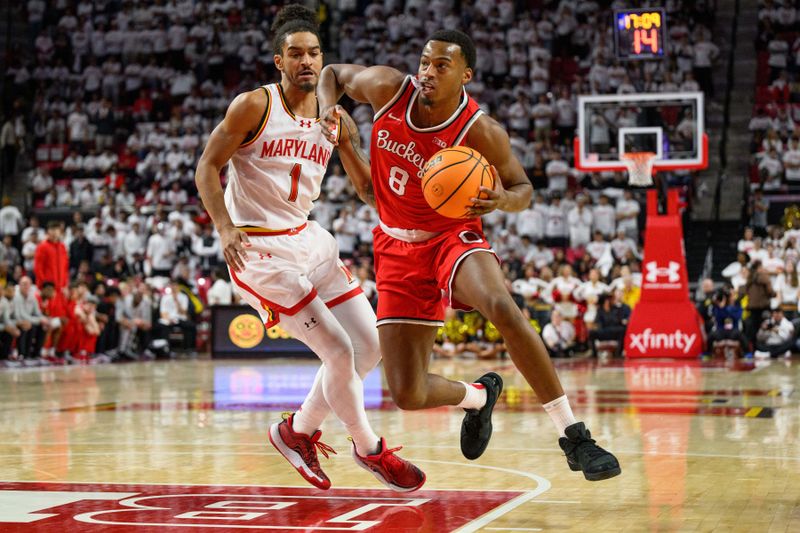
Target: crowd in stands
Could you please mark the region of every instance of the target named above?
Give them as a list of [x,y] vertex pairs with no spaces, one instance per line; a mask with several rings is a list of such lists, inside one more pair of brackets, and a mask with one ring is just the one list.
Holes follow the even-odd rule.
[[738,255],[736,260],[722,270],[723,281],[717,284],[711,279],[703,280],[698,308],[705,322],[710,348],[730,354],[754,352],[757,357],[789,356],[791,352],[800,349],[800,314],[798,310],[798,299],[800,295],[800,284],[797,267],[800,256],[800,229],[785,230],[779,226],[770,226],[769,232],[763,237],[757,236],[752,228],[747,228],[737,244]]
[[754,109],[749,128],[752,133],[751,152],[753,156],[750,179],[752,189],[768,192],[800,190],[800,130],[795,126],[800,118],[800,30],[797,9],[793,2],[772,0],[761,0],[759,4],[758,19],[758,32],[755,44],[757,55],[757,65]]
[[[58,345],[68,335],[47,320],[31,323],[30,346],[42,346],[47,357],[145,354],[155,337],[168,338],[178,329],[189,353],[195,349],[195,325],[212,282],[231,301],[216,233],[197,198],[193,168],[209,135],[236,94],[279,79],[272,61],[268,28],[280,5],[242,0],[211,2],[176,0],[89,2],[30,0],[25,4],[31,47],[13,55],[6,77],[18,99],[5,112],[0,133],[4,170],[14,168],[21,149],[32,159],[30,205],[20,209],[7,204],[0,213],[0,285],[15,288],[5,307],[17,310],[24,280],[29,277],[43,314],[50,312],[43,279],[35,274],[36,253],[45,243],[62,241],[68,257],[68,277],[54,292],[64,297],[63,305],[89,341],[79,347]],[[614,58],[610,9],[593,2],[547,2],[533,7],[508,0],[410,2],[349,2],[326,8],[322,31],[327,60],[392,66],[414,73],[426,35],[441,27],[461,27],[475,39],[478,55],[476,74],[468,89],[485,111],[509,129],[512,147],[538,192],[529,210],[514,214],[495,212],[484,218],[487,234],[504,263],[510,289],[545,336],[556,356],[595,346],[590,339],[618,339],[638,295],[642,198],[627,188],[623,173],[583,174],[572,167],[577,94],[702,90],[714,96],[711,69],[720,50],[710,41],[714,10],[699,3],[677,0],[668,3],[670,53],[666,61],[621,63]],[[335,234],[342,254],[375,299],[370,246],[376,213],[360,204],[339,166],[332,164],[312,216]],[[480,353],[501,353],[497,347],[483,346],[490,323],[463,330],[470,338],[450,340]],[[5,351],[34,359],[17,330],[4,332]],[[349,106],[364,139],[370,135],[371,109]],[[29,210],[62,223],[58,237],[49,237]],[[687,175],[666,175],[670,184],[687,185]],[[329,31],[332,20],[341,20],[336,32]],[[456,321],[481,322],[454,314]]]

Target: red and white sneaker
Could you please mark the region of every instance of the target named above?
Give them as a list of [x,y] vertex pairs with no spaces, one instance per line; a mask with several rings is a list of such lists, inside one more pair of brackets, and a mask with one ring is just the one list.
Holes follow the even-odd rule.
[[319,489],[326,490],[330,488],[331,482],[320,466],[317,454],[317,449],[328,459],[328,452],[336,454],[335,450],[326,444],[320,442],[321,431],[317,430],[312,436],[294,432],[292,425],[294,413],[283,413],[283,421],[271,425],[269,433],[269,439],[272,444],[307,481]]
[[426,482],[426,474],[412,463],[397,456],[395,452],[400,450],[403,446],[387,449],[385,438],[381,438],[379,452],[373,455],[360,456],[356,450],[354,443],[352,447],[352,457],[359,466],[370,472],[384,485],[398,492],[410,492],[419,489]]

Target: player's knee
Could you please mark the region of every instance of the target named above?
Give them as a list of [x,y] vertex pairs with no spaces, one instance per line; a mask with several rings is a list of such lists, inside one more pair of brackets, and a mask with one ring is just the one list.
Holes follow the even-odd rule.
[[506,294],[493,295],[487,297],[485,302],[483,303],[481,311],[495,326],[502,329],[505,326],[510,326],[519,320],[519,309],[513,300]]
[[416,388],[412,389],[403,389],[395,391],[392,391],[392,398],[398,407],[403,410],[417,410],[425,408],[426,404],[427,391],[422,388]]
[[417,410],[425,407],[427,396],[427,387],[424,381],[421,382],[412,376],[405,376],[386,372],[387,382],[393,400],[400,409],[407,410]]
[[373,339],[369,339],[354,345],[356,371],[363,379],[370,371],[376,367],[381,358],[380,349],[377,337]]
[[330,340],[328,345],[317,355],[324,361],[336,365],[354,364],[354,349],[350,340],[345,337]]

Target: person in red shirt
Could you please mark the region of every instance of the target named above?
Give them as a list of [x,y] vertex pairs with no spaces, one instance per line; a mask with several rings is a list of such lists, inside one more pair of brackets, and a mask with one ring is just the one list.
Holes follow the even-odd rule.
[[34,256],[34,273],[37,286],[41,291],[45,282],[49,281],[54,285],[56,292],[61,292],[67,285],[69,281],[69,268],[68,253],[62,241],[62,223],[57,221],[51,221],[47,228],[47,238],[37,246]]
[[81,339],[82,330],[76,316],[75,311],[80,298],[80,289],[78,283],[71,283],[67,291],[68,295],[65,305],[64,314],[65,320],[62,326],[62,333],[56,346],[57,352],[62,353],[68,352],[73,355],[78,353]]
[[64,360],[56,355],[56,346],[58,346],[67,323],[67,303],[62,291],[56,291],[54,283],[50,281],[46,281],[41,284],[40,295],[40,307],[44,315],[50,318],[50,329],[46,332],[41,351],[42,358],[50,362],[62,364]]
[[[357,159],[339,153],[360,197],[373,201],[377,208],[381,225],[373,230],[378,296],[377,324],[386,377],[393,398],[400,408],[413,410],[452,405],[466,409],[461,432],[461,450],[467,459],[476,459],[485,451],[492,433],[491,413],[502,390],[502,378],[491,371],[472,384],[451,380],[429,372],[430,353],[444,316],[443,293],[450,307],[475,308],[499,329],[514,363],[537,394],[559,433],[559,444],[572,471],[582,471],[586,480],[603,480],[622,473],[615,456],[596,445],[585,425],[575,418],[543,342],[509,294],[499,262],[483,234],[480,217],[495,210],[518,212],[529,206],[533,188],[519,160],[513,155],[508,134],[499,123],[484,113],[463,87],[472,80],[476,62],[476,47],[468,35],[456,30],[439,30],[430,36],[422,51],[417,74],[413,77],[386,66],[329,65],[322,71],[317,92],[321,121],[328,140],[335,144],[339,119],[350,132],[355,126],[336,104],[342,94],[371,105],[375,113],[368,165],[362,153]],[[490,162],[495,188],[481,187],[466,219],[448,219],[431,210],[422,194],[421,179],[426,162],[442,147],[465,145],[481,153]]]

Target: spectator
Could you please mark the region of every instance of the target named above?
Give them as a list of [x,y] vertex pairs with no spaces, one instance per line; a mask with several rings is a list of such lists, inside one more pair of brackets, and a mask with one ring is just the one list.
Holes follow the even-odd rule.
[[24,220],[20,211],[16,206],[12,205],[10,197],[3,197],[3,206],[0,210],[0,236],[10,236],[15,246],[20,246],[20,236],[24,226]]
[[69,283],[69,263],[67,251],[62,241],[62,226],[60,221],[50,221],[47,228],[47,239],[39,244],[35,251],[33,262],[33,270],[37,286],[41,290],[45,282],[50,282],[55,285],[55,290],[60,293]]
[[618,201],[616,207],[617,231],[624,231],[627,236],[631,239],[638,240],[638,218],[640,211],[640,206],[633,196],[633,192],[629,189],[625,189],[623,193],[623,198]]
[[54,283],[48,281],[40,284],[41,296],[41,300],[40,305],[42,313],[49,320],[49,328],[46,329],[44,341],[42,345],[41,354],[42,358],[49,362],[59,364],[64,364],[64,359],[56,355],[56,348],[59,344],[62,335],[65,330],[67,310],[66,306],[66,302],[61,291],[56,289]]
[[593,217],[591,208],[587,207],[587,198],[583,195],[579,195],[577,199],[577,205],[569,213],[567,219],[569,227],[570,245],[571,248],[582,248],[590,242],[591,236],[591,230],[593,223]]
[[615,232],[617,214],[616,214],[614,206],[610,204],[610,200],[608,196],[604,194],[599,197],[598,204],[593,207],[593,213],[594,229],[602,234],[603,237],[610,239],[614,236]]
[[562,192],[567,190],[568,186],[569,165],[561,158],[560,152],[557,151],[553,152],[551,160],[546,165],[545,170],[548,181],[548,190]]
[[190,319],[189,312],[190,301],[186,294],[184,294],[178,282],[172,282],[161,299],[159,311],[160,319],[159,318],[160,334],[160,338],[168,338],[170,329],[176,327],[182,332],[182,348],[195,355],[196,344],[195,346],[196,326]]
[[712,303],[711,307],[712,327],[709,336],[709,341],[712,346],[718,342],[733,341],[743,352],[746,348],[746,339],[742,331],[742,318],[743,310],[738,301],[737,295],[733,291],[723,288],[714,293],[711,298]]
[[608,294],[600,294],[598,301],[598,310],[595,322],[595,328],[590,333],[589,338],[593,356],[597,358],[597,350],[596,341],[614,340],[617,344],[615,352],[615,357],[619,357],[622,351],[624,342],[624,338],[631,311],[630,307],[623,303],[618,302],[615,294],[612,292]]
[[551,315],[551,321],[542,329],[542,338],[546,346],[551,357],[569,357],[573,355],[576,335],[574,326],[563,318],[558,310],[554,310]]
[[152,276],[170,277],[169,276],[174,265],[174,259],[177,250],[175,241],[171,240],[166,237],[166,227],[165,223],[159,223],[157,227],[156,233],[150,236],[147,244],[146,253],[147,262],[150,266],[150,271]]
[[16,325],[22,332],[17,342],[20,358],[33,360],[38,359],[42,333],[49,330],[50,320],[42,314],[40,307],[32,286],[32,281],[29,277],[24,276],[17,287],[14,297],[13,303]]
[[67,118],[66,124],[68,133],[68,139],[73,150],[75,150],[80,153],[85,149],[88,140],[89,132],[89,117],[83,110],[81,102],[77,101],[73,110]]
[[765,320],[761,324],[756,337],[755,345],[756,349],[755,356],[758,358],[776,357],[782,355],[789,357],[791,356],[791,350],[794,345],[796,335],[794,327],[790,321],[786,319],[781,308],[772,309],[771,315]]
[[120,328],[120,336],[118,354],[131,359],[138,359],[144,354],[150,342],[150,333],[152,329],[152,303],[141,287],[134,287],[129,294],[125,295],[116,307],[116,320]]
[[18,341],[22,333],[18,326],[13,302],[16,288],[13,283],[7,283],[2,289],[2,293],[0,293],[0,359],[8,359],[9,362],[16,364],[19,360]]
[[74,230],[74,236],[69,248],[68,258],[70,272],[74,275],[77,271],[80,264],[85,261],[92,262],[94,255],[94,246],[88,240],[85,235],[83,224],[78,224]]
[[74,314],[78,325],[77,346],[77,355],[74,356],[78,361],[85,364],[90,362],[96,350],[97,340],[102,330],[96,312],[99,299],[95,296],[84,291],[84,295],[83,299],[78,301],[74,309]]
[[233,295],[232,286],[227,275],[227,269],[223,267],[212,270],[212,277],[213,283],[207,294],[207,301],[209,306],[222,305],[231,305],[233,301]]
[[561,199],[559,195],[554,195],[549,206],[547,208],[545,214],[545,238],[548,245],[555,247],[565,247],[568,242],[567,237],[568,233],[567,218],[565,210],[561,205]]
[[775,296],[769,275],[760,261],[756,260],[752,264],[747,281],[743,288],[744,294],[747,298],[747,309],[749,313],[749,317],[745,326],[745,334],[749,342],[755,345],[756,337],[762,323],[762,315],[770,309],[770,299]]

